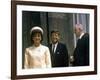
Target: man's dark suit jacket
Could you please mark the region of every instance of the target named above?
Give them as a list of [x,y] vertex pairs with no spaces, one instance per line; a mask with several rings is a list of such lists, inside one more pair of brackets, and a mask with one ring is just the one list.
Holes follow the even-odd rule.
[[88,66],[89,64],[89,35],[90,34],[86,33],[82,36],[82,38],[78,40],[76,47],[74,51],[74,59],[73,66]]
[[68,57],[68,53],[67,49],[65,45],[61,43],[58,43],[55,53],[52,52],[52,44],[49,45],[50,53],[51,53],[51,57],[52,67],[64,67],[68,66],[69,61]]

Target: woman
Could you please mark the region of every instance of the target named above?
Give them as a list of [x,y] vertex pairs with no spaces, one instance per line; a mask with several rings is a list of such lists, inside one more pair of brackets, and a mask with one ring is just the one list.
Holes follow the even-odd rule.
[[40,27],[36,26],[32,28],[30,32],[31,36],[31,40],[33,45],[27,48],[26,47],[25,53],[25,57],[24,68],[47,68],[51,67],[51,63],[50,52],[48,48],[48,47],[45,46],[41,44],[41,43],[43,39],[43,31]]

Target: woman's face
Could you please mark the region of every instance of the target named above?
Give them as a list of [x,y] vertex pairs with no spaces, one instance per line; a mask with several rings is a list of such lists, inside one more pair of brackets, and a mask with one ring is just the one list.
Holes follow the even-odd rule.
[[35,33],[33,37],[32,38],[33,41],[35,46],[39,46],[41,42],[41,33]]

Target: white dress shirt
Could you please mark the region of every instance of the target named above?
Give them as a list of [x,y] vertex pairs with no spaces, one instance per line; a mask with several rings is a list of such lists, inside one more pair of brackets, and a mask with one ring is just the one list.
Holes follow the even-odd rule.
[[54,44],[52,44],[52,51],[54,46],[55,46],[54,50],[54,54],[55,53],[58,43]]
[[83,37],[84,33],[82,33],[79,38],[80,39]]

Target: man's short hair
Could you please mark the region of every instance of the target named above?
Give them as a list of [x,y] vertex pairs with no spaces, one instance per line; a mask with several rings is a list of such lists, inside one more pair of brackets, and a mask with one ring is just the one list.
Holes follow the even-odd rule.
[[55,30],[54,30],[52,32],[51,30],[51,35],[54,33],[58,33],[56,34],[60,35],[59,31]]

